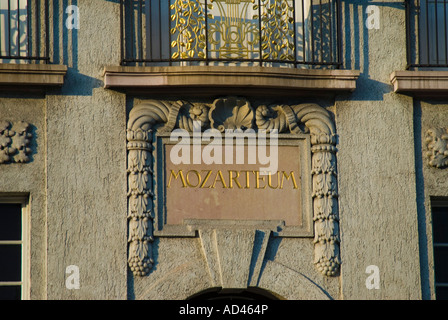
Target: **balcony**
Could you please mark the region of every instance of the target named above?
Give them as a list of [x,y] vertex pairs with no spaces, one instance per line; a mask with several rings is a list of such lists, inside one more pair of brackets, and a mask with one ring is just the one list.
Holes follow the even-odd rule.
[[[49,56],[49,47],[48,18],[49,12],[48,1],[14,0],[0,0],[0,28],[1,32],[0,47],[0,63],[34,63],[39,62],[48,63],[50,59]],[[43,16],[41,16],[41,9],[43,9]]]
[[391,76],[391,81],[394,86],[395,92],[406,94],[419,97],[431,98],[448,97],[448,0],[406,0],[406,24],[407,46],[407,71],[395,71]]
[[424,68],[428,70],[436,68],[448,68],[448,1],[444,0],[407,0],[407,45],[408,69],[420,69]]
[[66,66],[50,65],[49,0],[0,0],[0,89],[7,91],[24,89],[28,91],[41,91],[41,89],[50,86],[60,86],[63,84],[65,75],[67,70]]
[[317,91],[354,91],[357,72],[342,70],[341,49],[340,0],[142,0],[120,0],[121,39],[121,66],[105,67],[105,88],[162,93],[176,88],[177,92],[188,93],[191,88],[202,88],[202,92],[215,93],[219,90],[229,90],[247,92],[254,88],[253,93],[286,92],[298,94],[305,94]]

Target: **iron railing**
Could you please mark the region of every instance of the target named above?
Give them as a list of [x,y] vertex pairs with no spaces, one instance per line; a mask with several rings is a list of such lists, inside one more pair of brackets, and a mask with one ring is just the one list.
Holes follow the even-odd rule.
[[50,59],[49,56],[49,7],[48,0],[0,0],[0,63],[48,63]]
[[306,67],[339,67],[341,63],[341,13],[339,0],[120,0],[121,8],[120,18],[121,24],[121,65],[220,65],[225,64],[246,65]]
[[448,0],[406,0],[406,7],[407,48],[407,52],[408,68],[448,68]]

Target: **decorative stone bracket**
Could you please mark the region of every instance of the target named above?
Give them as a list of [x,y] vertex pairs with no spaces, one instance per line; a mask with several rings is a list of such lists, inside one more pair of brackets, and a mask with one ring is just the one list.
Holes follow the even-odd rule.
[[428,164],[433,167],[440,168],[448,166],[448,129],[440,128],[432,128],[427,131],[425,140],[427,149],[425,155],[428,160]]
[[28,132],[30,127],[28,123],[22,121],[12,124],[7,121],[0,121],[0,164],[13,163],[26,163],[30,161],[29,154],[32,152],[29,146],[32,136],[32,134]]
[[334,124],[328,112],[323,108],[315,104],[283,105],[261,105],[254,109],[246,99],[237,97],[223,97],[215,100],[211,105],[203,104],[193,104],[183,101],[168,102],[151,100],[135,106],[130,112],[127,131],[128,167],[128,240],[129,244],[128,261],[131,271],[137,276],[143,276],[148,274],[154,262],[151,243],[154,239],[154,197],[153,144],[155,131],[170,132],[177,128],[185,129],[190,132],[193,130],[193,121],[201,121],[203,130],[213,128],[222,132],[228,129],[278,130],[279,133],[307,133],[311,135],[313,216],[314,226],[314,262],[319,271],[328,276],[337,275],[340,266],[338,202],[336,156],[336,138]]

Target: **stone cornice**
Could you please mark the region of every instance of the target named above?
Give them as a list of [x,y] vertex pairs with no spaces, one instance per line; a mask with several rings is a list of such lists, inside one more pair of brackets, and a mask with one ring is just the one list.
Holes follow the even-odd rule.
[[7,88],[8,92],[13,86],[17,91],[22,88],[27,90],[31,87],[35,88],[39,88],[51,86],[62,86],[64,83],[64,78],[67,72],[67,66],[62,65],[40,64],[0,64],[0,91],[5,91],[1,88]]
[[268,67],[214,66],[189,66],[181,67],[177,66],[159,67],[131,67],[107,66],[104,70],[104,84],[105,88],[129,92],[164,93],[171,92],[175,88],[177,93],[187,94],[194,87],[194,96],[198,95],[198,88],[205,95],[221,94],[231,89],[233,94],[239,94],[238,90],[246,95],[288,95],[299,96],[317,94],[331,94],[354,91],[356,87],[356,81],[359,76],[359,72],[350,70],[319,70],[284,68]]
[[418,97],[448,97],[448,71],[412,71],[408,70],[406,71],[396,71],[391,74],[390,79],[396,93],[400,93]]

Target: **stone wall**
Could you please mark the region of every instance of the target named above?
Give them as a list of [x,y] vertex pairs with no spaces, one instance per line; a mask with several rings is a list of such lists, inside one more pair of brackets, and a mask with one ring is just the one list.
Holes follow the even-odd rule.
[[[312,238],[270,238],[267,230],[252,232],[237,229],[202,230],[196,238],[157,237],[153,243],[155,265],[147,276],[135,277],[127,267],[127,167],[126,128],[130,110],[141,102],[155,97],[148,95],[129,95],[103,88],[103,70],[106,65],[119,65],[119,4],[115,1],[94,0],[76,3],[80,10],[80,30],[64,28],[64,7],[68,1],[56,1],[52,22],[55,33],[54,63],[69,66],[63,88],[49,90],[45,96],[2,92],[0,100],[0,120],[29,122],[34,136],[30,163],[0,165],[0,195],[13,192],[29,193],[31,206],[31,299],[184,299],[203,290],[229,285],[240,288],[251,286],[263,288],[283,298],[300,299],[416,299],[432,297],[432,268],[430,210],[429,196],[446,196],[446,171],[429,167],[422,157],[426,147],[422,139],[431,127],[447,127],[447,113],[442,102],[419,101],[393,92],[389,77],[393,71],[406,69],[405,12],[401,0],[376,2],[381,14],[381,28],[369,30],[365,27],[367,1],[342,1],[344,68],[362,71],[355,92],[330,98],[302,97],[298,98],[278,97],[279,102],[289,104],[316,102],[330,111],[336,125],[340,234],[341,273],[333,278],[319,272],[313,262],[314,247]],[[76,264],[80,270],[80,290],[67,290],[65,268]],[[366,268],[371,265],[379,266],[381,288],[368,290],[366,286]],[[175,99],[180,98],[173,92],[157,99]]]

